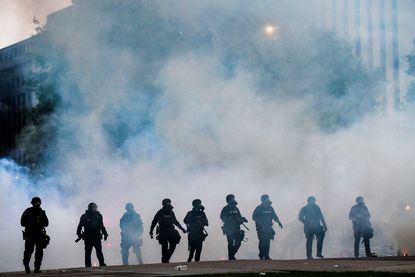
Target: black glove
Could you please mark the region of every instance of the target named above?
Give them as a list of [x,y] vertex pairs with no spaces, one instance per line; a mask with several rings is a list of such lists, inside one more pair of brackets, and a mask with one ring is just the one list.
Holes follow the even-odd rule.
[[278,222],[280,228],[283,229],[283,226],[281,222]]
[[149,234],[151,238],[152,240],[153,238],[153,231],[150,231]]
[[242,217],[242,222],[248,223],[248,220],[244,217]]
[[104,234],[104,241],[106,241],[108,237],[108,234]]

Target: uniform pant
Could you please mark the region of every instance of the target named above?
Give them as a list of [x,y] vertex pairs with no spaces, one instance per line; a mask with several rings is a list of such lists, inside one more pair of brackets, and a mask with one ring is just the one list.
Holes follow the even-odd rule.
[[176,248],[177,243],[174,241],[168,238],[163,238],[165,239],[160,239],[159,241],[161,245],[162,253],[162,263],[169,263],[170,260]]
[[174,229],[169,229],[171,230],[160,231],[160,233],[158,239],[162,249],[162,263],[169,263],[170,260],[175,250],[177,245],[180,241],[181,238],[178,232]]
[[26,265],[29,265],[30,260],[33,253],[35,251],[35,261],[34,263],[35,269],[40,269],[43,257],[43,246],[42,237],[40,236],[33,236],[27,235],[25,241],[25,246],[23,263]]
[[312,256],[312,244],[315,236],[317,240],[317,256],[321,256],[322,254],[323,243],[325,235],[325,233],[323,229],[319,227],[320,228],[315,228],[308,230],[305,232],[306,240],[306,254],[307,258],[311,258]]
[[364,247],[365,247],[366,256],[369,257],[371,256],[370,244],[370,240],[369,237],[364,234],[364,232],[358,230],[354,230],[354,255],[356,258],[359,257],[359,249],[361,238],[363,238]]
[[195,256],[195,260],[196,262],[200,261],[200,258],[203,245],[203,241],[201,239],[199,240],[189,240],[189,255],[188,262],[191,262],[193,258],[194,254]]
[[91,256],[92,250],[94,247],[96,251],[96,255],[98,259],[100,267],[101,266],[105,266],[104,258],[102,250],[102,246],[101,241],[100,239],[85,239],[85,266],[87,267],[91,267]]
[[121,245],[120,243],[121,248],[121,252],[123,265],[128,265],[129,251],[130,248],[132,247],[135,254],[137,258],[139,264],[143,264],[140,245],[139,241],[125,241],[123,239]]
[[243,238],[241,238],[240,231],[235,231],[237,232],[227,233],[226,234],[228,245],[228,258],[229,260],[233,260],[235,259],[235,255],[239,249]]
[[258,249],[259,247],[259,258],[262,259],[270,259],[269,253],[270,251],[270,244],[272,237],[271,237],[269,232],[257,232],[259,241]]

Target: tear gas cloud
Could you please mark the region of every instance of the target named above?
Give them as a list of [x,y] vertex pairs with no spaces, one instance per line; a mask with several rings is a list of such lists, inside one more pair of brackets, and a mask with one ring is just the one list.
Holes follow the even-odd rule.
[[[316,24],[321,12],[314,8],[313,1],[111,1],[77,1],[67,13],[51,17],[44,37],[48,46],[59,50],[59,59],[49,62],[66,66],[56,88],[61,100],[53,120],[58,121],[57,135],[43,164],[50,175],[34,180],[26,169],[6,160],[1,160],[0,177],[2,195],[0,235],[3,247],[0,270],[20,270],[23,250],[19,222],[20,216],[32,196],[40,195],[50,220],[51,243],[45,253],[44,266],[48,268],[83,266],[83,246],[74,244],[76,224],[90,201],[96,202],[104,216],[110,237],[104,251],[107,264],[121,264],[118,223],[126,202],[134,203],[145,224],[143,255],[145,262],[159,262],[159,244],[147,236],[151,220],[164,198],[171,198],[177,218],[181,221],[194,198],[202,199],[210,224],[202,259],[213,260],[226,258],[226,238],[221,234],[219,214],[228,193],[235,193],[242,214],[249,219],[262,193],[268,193],[285,228],[278,231],[271,252],[273,258],[301,258],[305,256],[305,240],[297,215],[309,195],[315,195],[328,223],[324,256],[349,256],[352,252],[352,229],[347,216],[356,196],[363,195],[371,212],[375,231],[374,248],[393,255],[395,250],[386,251],[386,245],[393,241],[391,217],[400,201],[412,201],[415,123],[410,112],[389,116],[379,112],[377,101],[382,90],[382,83],[375,72],[369,72],[353,54],[351,45]],[[252,220],[247,242],[241,247],[238,258],[257,258],[257,239]],[[172,261],[185,261],[187,242],[184,235]]]

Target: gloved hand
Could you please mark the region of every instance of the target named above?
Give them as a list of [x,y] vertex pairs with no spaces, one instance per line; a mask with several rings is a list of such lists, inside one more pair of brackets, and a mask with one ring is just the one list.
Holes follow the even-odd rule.
[[108,235],[109,234],[104,234],[104,241],[107,241]]
[[325,224],[323,227],[323,231],[326,232],[328,231],[327,226]]
[[152,240],[153,238],[153,231],[150,231],[149,234],[151,238]]
[[183,228],[181,229],[184,234],[188,233],[187,232],[187,230],[186,230]]
[[248,223],[248,220],[244,217],[242,217],[242,222]]
[[279,227],[282,229],[283,229],[283,226],[281,222],[278,222]]

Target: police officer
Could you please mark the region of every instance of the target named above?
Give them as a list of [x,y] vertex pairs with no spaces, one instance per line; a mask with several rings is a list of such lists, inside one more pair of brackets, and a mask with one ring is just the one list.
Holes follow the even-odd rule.
[[208,220],[204,212],[204,208],[200,199],[196,199],[192,201],[193,209],[187,213],[184,219],[184,223],[186,224],[188,232],[189,253],[188,262],[192,261],[194,255],[195,253],[195,260],[196,262],[200,261],[200,258],[203,245],[203,241],[206,239],[207,233],[203,227],[208,226]]
[[349,215],[349,219],[353,222],[354,236],[354,255],[356,258],[359,257],[359,245],[362,237],[363,241],[365,247],[366,257],[376,257],[376,255],[371,253],[370,246],[370,240],[373,236],[373,230],[371,226],[370,220],[370,214],[368,209],[362,196],[358,196],[356,199],[356,203],[351,209]]
[[102,236],[106,242],[108,235],[105,227],[103,223],[103,218],[99,211],[97,210],[98,206],[94,203],[90,203],[88,206],[88,210],[80,217],[80,221],[77,230],[77,234],[78,238],[84,239],[85,247],[85,267],[91,267],[91,257],[92,249],[95,248],[98,260],[101,267],[106,265],[104,261],[104,257],[102,251],[102,246],[101,242]]
[[275,212],[274,208],[271,206],[272,202],[267,194],[261,195],[261,204],[255,208],[255,209],[251,218],[255,221],[257,233],[259,241],[259,256],[260,260],[271,260],[269,255],[270,247],[270,241],[274,239],[275,235],[275,232],[272,227],[273,223],[273,220],[278,223],[279,226],[282,230],[283,226]]
[[43,255],[43,249],[45,246],[45,227],[47,227],[49,223],[48,219],[44,210],[41,209],[41,199],[38,197],[33,197],[31,201],[32,207],[27,208],[23,213],[21,217],[21,224],[25,229],[24,234],[25,244],[24,257],[23,262],[25,269],[26,273],[30,273],[31,271],[29,264],[32,255],[36,246],[35,256],[35,260],[34,264],[35,268],[34,273],[41,273],[40,269],[42,261]]
[[324,258],[322,254],[323,242],[325,236],[325,232],[327,232],[327,226],[321,211],[320,207],[316,204],[316,200],[314,196],[309,196],[307,200],[308,204],[301,209],[299,213],[299,219],[304,225],[304,231],[306,238],[306,251],[307,259],[313,259],[312,254],[312,244],[315,236],[317,240],[317,257]]
[[162,249],[162,263],[169,263],[171,257],[175,250],[176,246],[180,241],[181,237],[177,230],[174,227],[175,224],[184,234],[186,231],[180,224],[177,220],[173,211],[173,207],[170,199],[164,199],[162,202],[162,207],[156,214],[151,224],[150,231],[150,237],[153,238],[153,229],[158,225],[157,232],[156,230],[157,237]]
[[236,260],[235,255],[239,249],[241,245],[242,240],[244,239],[245,233],[239,226],[248,222],[246,218],[241,216],[241,214],[237,206],[237,202],[233,194],[228,194],[226,198],[227,205],[223,208],[221,212],[220,217],[224,224],[222,228],[225,235],[226,235],[228,244],[228,260]]
[[125,207],[126,211],[120,220],[121,236],[121,249],[122,259],[123,265],[128,265],[129,249],[133,246],[133,250],[136,255],[139,264],[143,264],[143,262],[140,248],[143,242],[141,237],[143,233],[143,223],[139,214],[135,211],[132,203],[127,203]]

